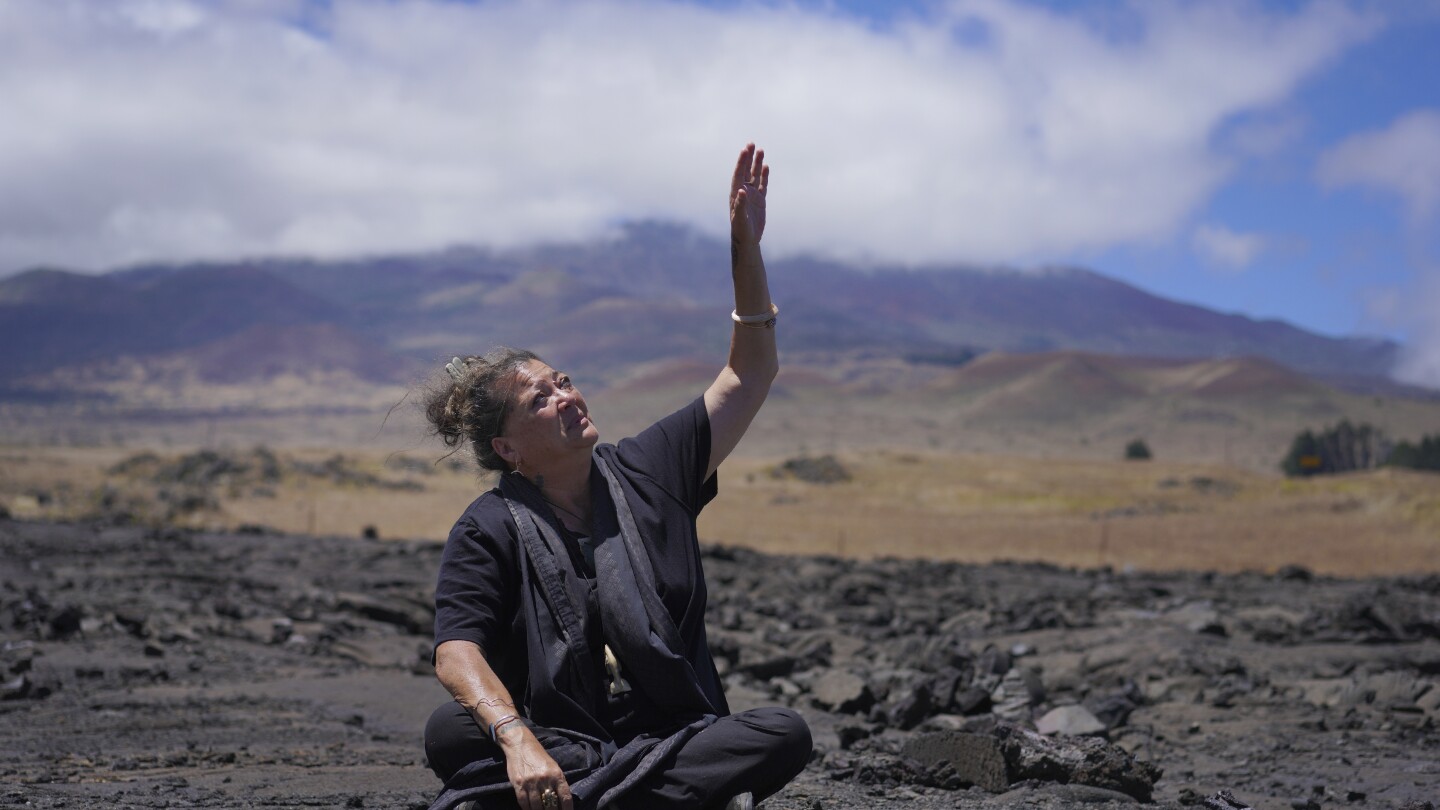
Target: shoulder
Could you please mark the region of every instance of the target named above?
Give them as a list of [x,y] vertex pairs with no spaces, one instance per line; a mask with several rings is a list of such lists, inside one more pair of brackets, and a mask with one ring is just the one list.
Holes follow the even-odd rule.
[[611,452],[624,461],[631,461],[642,467],[647,459],[665,459],[674,458],[677,452],[692,451],[702,448],[708,455],[709,433],[709,420],[703,396],[696,398],[653,424],[635,436],[621,440]]
[[452,528],[447,545],[471,546],[482,545],[494,551],[512,546],[516,531],[513,517],[504,499],[497,489],[491,489],[478,497],[465,509]]
[[508,508],[498,488],[492,488],[473,500],[461,515],[456,523],[466,523],[482,528],[499,523],[503,524],[513,522]]
[[706,473],[710,450],[709,420],[702,397],[698,397],[633,437],[621,440],[617,445],[598,446],[596,451],[637,488],[643,488],[642,481],[649,481],[683,504],[694,515],[714,494],[713,476],[708,482]]

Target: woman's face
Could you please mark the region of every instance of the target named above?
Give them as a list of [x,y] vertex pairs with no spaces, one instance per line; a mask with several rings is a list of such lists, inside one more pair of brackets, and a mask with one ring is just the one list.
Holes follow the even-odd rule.
[[568,376],[537,360],[531,360],[519,369],[500,435],[493,440],[496,451],[514,466],[517,457],[523,470],[542,468],[557,459],[578,454],[587,456],[599,439],[598,430],[590,419],[587,404]]

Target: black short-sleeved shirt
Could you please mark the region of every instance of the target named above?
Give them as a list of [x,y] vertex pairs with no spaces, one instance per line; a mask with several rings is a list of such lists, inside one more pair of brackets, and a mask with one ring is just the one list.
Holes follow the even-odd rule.
[[[673,619],[691,660],[708,660],[703,623],[707,596],[699,556],[695,517],[717,492],[716,477],[705,478],[710,456],[710,428],[702,397],[634,436],[620,441],[618,445],[599,444],[594,451],[609,462],[623,489],[650,557],[661,599]],[[436,588],[435,646],[452,639],[476,643],[511,694],[520,700],[525,693],[527,661],[520,590],[519,541],[513,519],[497,488],[474,500],[453,527],[445,547]],[[595,505],[613,509],[603,477],[592,469],[591,484]],[[598,627],[598,610],[591,604],[592,627]],[[568,536],[573,558],[579,561],[580,551]],[[712,667],[700,677],[711,677]]]

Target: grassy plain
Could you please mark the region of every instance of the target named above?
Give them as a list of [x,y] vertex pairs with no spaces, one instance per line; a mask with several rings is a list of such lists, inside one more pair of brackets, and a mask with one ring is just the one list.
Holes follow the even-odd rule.
[[850,482],[822,485],[773,478],[773,464],[737,461],[721,497],[701,516],[701,536],[782,553],[917,557],[965,561],[1042,560],[1066,566],[1233,571],[1274,569],[1291,563],[1330,574],[1359,575],[1440,571],[1440,475],[1390,470],[1299,480],[1209,464],[881,453],[840,460],[854,474]]
[[[1026,458],[984,454],[875,451],[835,455],[851,480],[816,484],[782,474],[782,458],[742,453],[721,469],[721,494],[700,517],[702,539],[781,553],[916,557],[966,561],[1039,560],[1079,567],[1269,571],[1293,563],[1324,573],[1356,576],[1440,571],[1440,474],[1385,470],[1303,480],[1218,464]],[[173,474],[186,451],[165,450],[136,462],[136,447],[0,446],[0,505],[17,518],[69,519],[100,516],[212,529],[263,527],[295,534],[358,535],[370,528],[381,537],[442,540],[459,511],[490,482],[466,466],[436,462],[433,450],[395,453],[372,449],[287,448],[275,451],[270,476],[259,476],[253,450],[224,451],[230,470],[212,465],[205,481]]]
[[[1353,575],[1440,571],[1440,475],[1388,470],[1288,481],[1275,470],[1296,432],[1349,420],[1373,424],[1391,438],[1416,440],[1440,429],[1440,398],[1345,393],[1255,359],[1167,362],[1062,352],[1035,356],[991,355],[957,368],[900,362],[887,356],[797,357],[781,374],[762,413],[722,472],[721,496],[700,517],[703,539],[782,553],[920,557],[969,561],[1043,560],[1069,566],[1159,569],[1266,570],[1294,563],[1322,572]],[[289,533],[443,539],[465,505],[491,483],[468,466],[436,461],[443,448],[427,438],[416,407],[421,389],[282,375],[258,385],[201,385],[174,374],[155,383],[42,402],[0,402],[0,507],[21,518],[97,518],[205,528],[263,527]],[[714,378],[715,362],[666,360],[637,366],[603,385],[582,384],[605,441],[632,434],[695,397]],[[786,460],[834,455],[852,478],[824,485],[774,475]],[[1139,436],[1156,452],[1153,462],[1122,462],[1122,447]]]

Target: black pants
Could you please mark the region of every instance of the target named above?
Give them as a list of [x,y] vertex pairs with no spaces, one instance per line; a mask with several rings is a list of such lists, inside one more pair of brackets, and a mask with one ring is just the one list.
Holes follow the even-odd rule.
[[[619,805],[629,808],[698,808],[721,807],[734,795],[750,791],[758,801],[780,790],[804,768],[812,752],[811,734],[803,719],[794,711],[778,706],[746,711],[724,717],[695,735],[667,762],[624,794]],[[494,753],[494,744],[460,704],[451,702],[441,706],[432,714],[425,731],[425,749],[430,768],[444,781],[465,765]],[[496,807],[516,807],[512,791]]]

